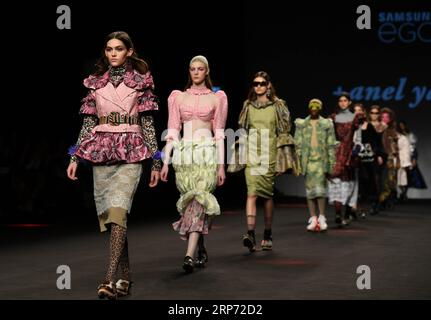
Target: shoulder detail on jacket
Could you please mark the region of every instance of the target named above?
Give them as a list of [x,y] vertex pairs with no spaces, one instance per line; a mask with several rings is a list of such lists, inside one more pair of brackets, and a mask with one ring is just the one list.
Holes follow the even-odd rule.
[[123,81],[125,85],[136,90],[140,90],[149,89],[154,90],[154,85],[153,78],[150,71],[148,71],[144,74],[142,74],[137,71],[133,69],[129,69],[126,73]]
[[215,95],[222,99],[227,99],[227,97],[226,93],[222,90],[219,90],[215,92]]
[[300,118],[296,118],[298,119],[295,119],[295,125],[298,127],[302,127],[304,125],[305,119]]
[[333,122],[332,119],[326,118],[322,118],[321,122],[324,127],[327,128],[331,128],[329,127],[333,126]]
[[248,99],[244,101],[243,104],[243,108],[250,104],[251,104],[251,100],[250,102]]
[[282,106],[287,108],[287,104],[286,101],[280,98],[276,98],[275,102],[276,104],[277,105]]
[[110,73],[106,72],[104,74],[99,76],[93,75],[88,76],[88,77],[83,80],[83,83],[86,88],[96,90],[105,87],[109,81],[109,74]]
[[182,91],[178,90],[173,90],[170,94],[168,99],[172,99],[170,98],[175,99],[179,94],[183,93]]

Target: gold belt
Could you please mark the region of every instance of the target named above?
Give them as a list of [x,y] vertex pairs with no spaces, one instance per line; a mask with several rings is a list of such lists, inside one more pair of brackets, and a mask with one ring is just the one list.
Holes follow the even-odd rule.
[[140,121],[138,116],[132,116],[128,114],[121,114],[118,112],[112,112],[107,116],[103,116],[99,117],[99,124],[109,124],[113,126],[118,126],[119,124],[140,125]]

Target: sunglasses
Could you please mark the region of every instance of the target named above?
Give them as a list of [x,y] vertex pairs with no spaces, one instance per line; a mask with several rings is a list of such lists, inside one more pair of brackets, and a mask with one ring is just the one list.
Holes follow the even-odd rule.
[[377,112],[370,112],[370,114],[376,114],[377,115],[381,113]]
[[267,86],[267,82],[265,81],[260,81],[262,82],[256,81],[254,81],[253,84],[254,87],[258,87],[259,86],[264,87],[262,86]]

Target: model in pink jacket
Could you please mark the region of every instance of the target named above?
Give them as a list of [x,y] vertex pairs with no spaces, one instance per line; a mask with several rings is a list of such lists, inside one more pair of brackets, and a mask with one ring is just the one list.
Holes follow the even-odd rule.
[[[89,93],[83,100],[80,112],[83,116],[83,125],[76,146],[70,151],[71,159],[67,172],[68,176],[71,180],[77,180],[76,173],[79,161],[87,161],[93,165],[94,197],[101,231],[110,231],[110,256],[108,268],[105,278],[98,288],[98,298],[115,299],[129,294],[131,285],[127,236],[127,219],[142,172],[142,164],[144,160],[153,158],[150,187],[154,187],[158,184],[161,160],[157,158],[157,143],[152,112],[158,109],[157,99],[153,92],[154,87],[153,80],[146,63],[137,56],[130,38],[125,32],[114,32],[108,36],[104,54],[97,65],[99,70],[84,80],[84,85],[89,89]],[[120,275],[117,279],[117,270]]]

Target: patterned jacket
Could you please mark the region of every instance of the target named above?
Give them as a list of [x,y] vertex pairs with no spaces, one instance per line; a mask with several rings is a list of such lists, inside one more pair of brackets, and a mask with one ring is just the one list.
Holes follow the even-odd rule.
[[[323,163],[322,164],[326,173],[331,174],[335,163],[335,154],[337,143],[335,135],[333,123],[331,119],[327,119],[320,116],[316,125],[319,154],[321,155]],[[297,152],[300,160],[301,168],[301,173],[305,176],[311,145],[312,127],[310,121],[310,116],[306,117],[308,118],[302,119],[299,118],[295,120],[296,129],[294,138]]]
[[[291,172],[296,175],[300,175],[299,164],[299,160],[295,150],[295,145],[294,140],[290,133],[291,127],[290,113],[284,100],[278,98],[274,101],[276,113],[276,126],[277,144],[276,167],[276,172],[281,173]],[[239,117],[239,126],[248,132],[249,128],[249,122],[248,111],[252,102],[246,99]]]

